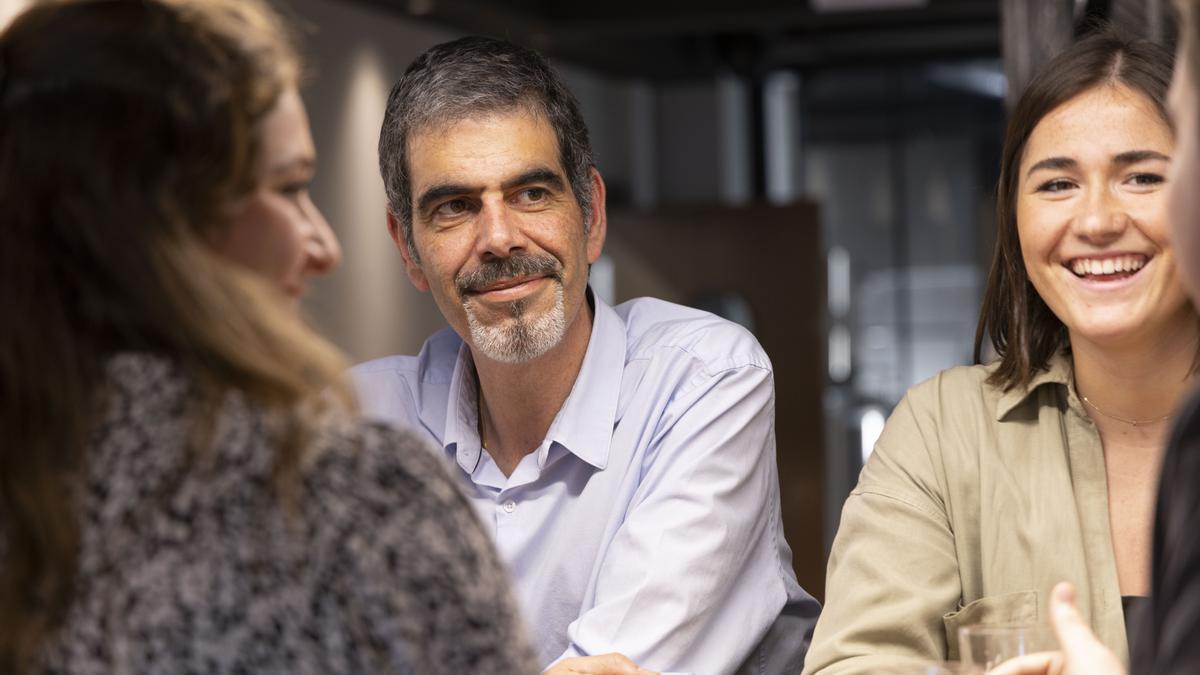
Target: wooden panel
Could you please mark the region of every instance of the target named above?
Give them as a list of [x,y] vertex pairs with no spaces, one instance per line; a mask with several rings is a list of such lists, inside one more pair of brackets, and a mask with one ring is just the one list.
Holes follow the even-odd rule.
[[825,379],[825,266],[815,205],[803,204],[797,206],[732,208],[696,207],[611,213],[606,251],[615,263],[617,301],[647,295],[689,305],[695,298],[716,292],[737,294],[749,302],[754,318],[754,332],[773,362],[777,397],[776,426],[784,527],[793,552],[795,572],[805,589],[822,599],[825,564],[822,541],[823,439],[822,390]]

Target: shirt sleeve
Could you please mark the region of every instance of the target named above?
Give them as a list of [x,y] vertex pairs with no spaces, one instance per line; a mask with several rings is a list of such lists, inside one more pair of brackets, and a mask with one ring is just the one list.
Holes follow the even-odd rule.
[[653,434],[640,469],[644,474],[625,519],[604,553],[596,580],[594,603],[567,628],[570,644],[562,658],[619,651],[646,669],[709,674],[734,672],[763,638],[788,601],[787,578],[802,597],[798,641],[806,642],[817,610],[816,602],[798,590],[791,572],[781,561],[782,535],[775,450],[773,381],[769,368],[752,366],[722,367],[710,365],[690,374],[650,372],[644,380],[684,382],[644,433]]
[[466,500],[439,459],[413,435],[386,430],[377,446],[369,441],[358,457],[363,470],[357,473],[359,485],[350,487],[356,498],[339,564],[342,601],[360,653],[373,654],[372,672],[410,672],[434,674],[489,673],[521,675],[537,672],[523,623],[498,556]]
[[948,654],[943,616],[956,610],[962,594],[954,539],[933,467],[939,451],[935,421],[913,404],[911,391],[892,413],[856,487],[845,504],[827,567],[826,604],[816,629],[804,672],[826,674],[858,672],[873,666],[892,665],[906,658],[917,660],[945,660]]

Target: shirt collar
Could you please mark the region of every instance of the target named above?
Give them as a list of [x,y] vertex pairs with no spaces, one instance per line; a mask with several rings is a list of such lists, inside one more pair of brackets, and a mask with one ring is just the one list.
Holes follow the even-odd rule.
[[1014,409],[1022,403],[1040,387],[1049,384],[1057,384],[1069,387],[1073,379],[1072,364],[1070,356],[1061,350],[1050,358],[1045,369],[1038,371],[1026,387],[1015,387],[1003,393],[997,404],[996,413],[996,421],[1001,421]]
[[[607,466],[612,435],[616,417],[626,357],[626,325],[613,309],[593,294],[589,287],[587,295],[594,307],[593,326],[584,360],[571,392],[551,426],[548,435],[548,440],[555,442],[590,465],[602,470]],[[549,444],[544,444],[542,452],[548,452]],[[540,457],[538,462],[544,464],[545,457]]]
[[[613,309],[593,294],[589,286],[586,297],[594,308],[592,329],[584,359],[571,392],[553,421],[538,456],[539,467],[544,466],[552,443],[556,443],[589,464],[601,470],[607,466],[612,433],[616,417],[626,353],[625,324]],[[470,350],[464,341],[460,348],[450,382],[444,432],[442,436],[444,449],[454,455],[457,464],[466,472],[473,473],[479,462],[482,450],[478,432],[478,393],[477,378]]]
[[473,473],[479,462],[482,452],[478,420],[478,384],[472,357],[468,345],[464,341],[460,346],[451,378],[447,401],[447,407],[444,431],[442,437],[444,447],[447,453],[454,453],[456,462],[466,473]]

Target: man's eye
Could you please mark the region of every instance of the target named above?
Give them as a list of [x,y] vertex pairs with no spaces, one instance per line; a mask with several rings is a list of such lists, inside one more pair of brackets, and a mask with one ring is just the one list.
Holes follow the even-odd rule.
[[440,216],[452,216],[459,215],[467,211],[468,207],[466,200],[460,199],[455,199],[443,203],[438,206],[435,213]]
[[1056,179],[1054,180],[1048,181],[1038,186],[1037,191],[1040,192],[1056,193],[1065,191],[1073,188],[1075,184],[1070,181],[1063,179]]
[[545,199],[548,193],[544,188],[535,188],[524,189],[521,193],[521,200],[528,203],[534,203],[539,202]]

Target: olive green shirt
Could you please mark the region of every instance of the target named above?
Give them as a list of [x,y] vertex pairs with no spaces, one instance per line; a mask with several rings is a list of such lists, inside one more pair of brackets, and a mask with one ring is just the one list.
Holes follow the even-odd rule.
[[1076,585],[1079,609],[1101,641],[1126,661],[1128,649],[1110,528],[1105,467],[1100,435],[1075,394],[1070,358],[1060,355],[1024,389],[1004,391],[984,382],[995,366],[961,367],[947,370],[911,389],[895,409],[845,505],[828,564],[825,605],[806,660],[804,673],[850,673],[908,658],[958,659],[957,628],[975,623],[1034,623],[1048,627],[1049,590],[1063,579]]

